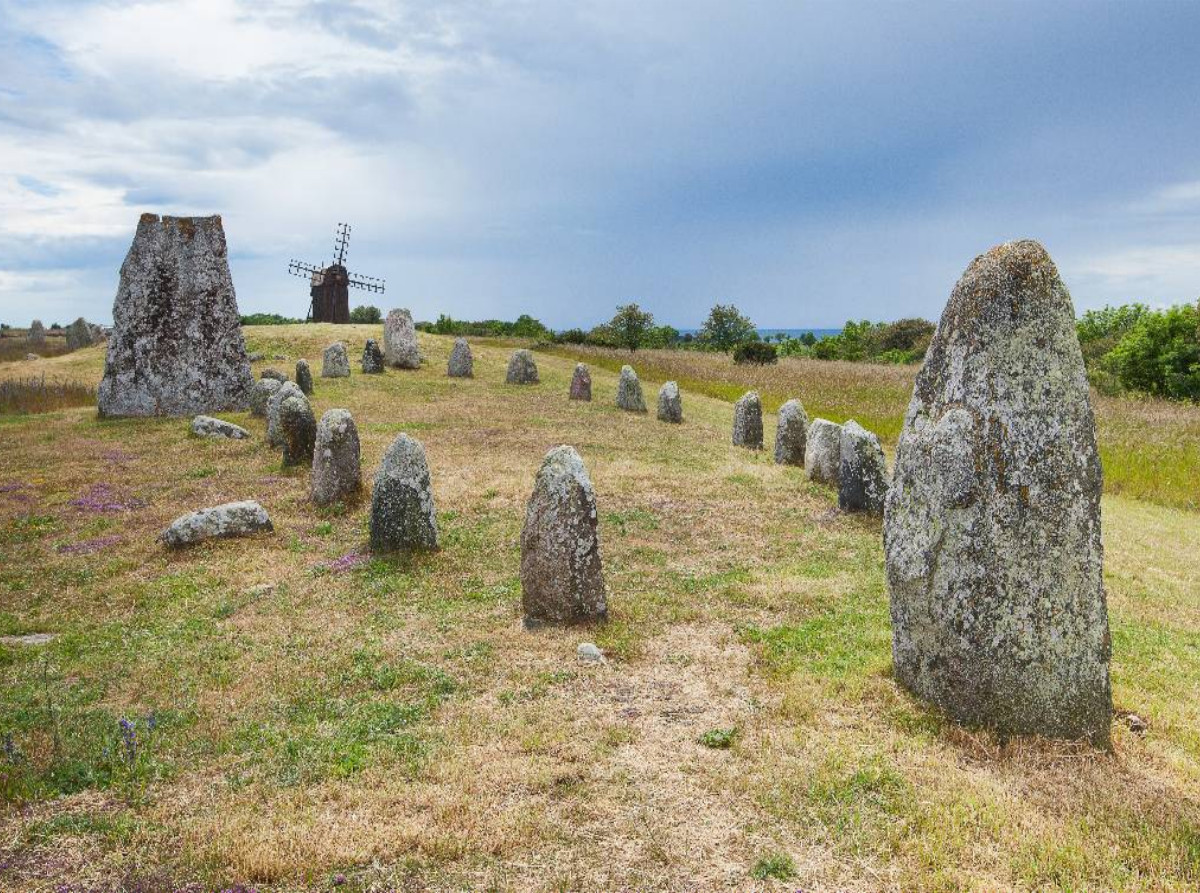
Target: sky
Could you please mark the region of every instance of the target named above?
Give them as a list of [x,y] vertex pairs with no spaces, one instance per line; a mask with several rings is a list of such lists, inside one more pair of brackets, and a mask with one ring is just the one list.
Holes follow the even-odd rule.
[[734,303],[762,327],[838,326],[847,319],[938,318],[955,281],[975,256],[1010,238],[1037,238],[1053,255],[1079,311],[1134,299],[1161,306],[1200,298],[1200,2],[802,2],[798,0],[543,0],[403,2],[322,0],[159,0],[112,2],[0,0],[0,321],[110,321],[120,268],[140,214],[223,215],[240,310],[304,316],[308,285],[286,273],[289,259],[329,262],[337,222],[352,224],[348,268],[388,281],[385,296],[351,291],[351,302],[410,308],[417,318],[512,318],[527,312],[556,328],[595,325],[632,300],[680,329],[699,326],[713,302]]

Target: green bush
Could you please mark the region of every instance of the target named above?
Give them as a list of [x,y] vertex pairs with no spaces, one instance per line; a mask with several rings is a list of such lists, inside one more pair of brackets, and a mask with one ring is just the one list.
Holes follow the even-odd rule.
[[351,323],[362,324],[375,324],[382,321],[382,315],[380,309],[371,305],[361,305],[352,309],[349,317]]
[[[305,320],[285,317],[279,314],[273,313],[256,313],[241,316],[240,322],[242,326],[253,325],[284,325],[305,323]],[[57,328],[57,325],[52,325],[52,329]]]
[[1112,349],[1100,359],[1101,369],[1112,374],[1123,389],[1174,399],[1200,400],[1200,309],[1191,305],[1171,307],[1164,311],[1151,311],[1141,308],[1136,319]]
[[775,345],[761,341],[748,341],[736,346],[733,352],[733,360],[735,364],[741,365],[748,364],[763,365],[777,363],[777,351]]

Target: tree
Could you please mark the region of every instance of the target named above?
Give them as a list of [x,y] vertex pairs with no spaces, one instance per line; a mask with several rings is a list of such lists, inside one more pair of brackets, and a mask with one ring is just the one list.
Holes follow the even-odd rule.
[[1200,399],[1200,344],[1197,337],[1200,330],[1200,311],[1189,304],[1170,308],[1165,311],[1145,313],[1101,362],[1114,373],[1123,388],[1175,399]]
[[732,304],[727,305],[717,304],[712,309],[700,332],[700,339],[715,349],[726,352],[734,348],[737,344],[755,339],[756,331],[753,323]]
[[617,345],[634,351],[643,344],[647,332],[653,324],[653,314],[641,310],[637,303],[617,306],[616,313],[608,325],[613,331]]
[[382,316],[380,309],[374,306],[366,305],[367,306],[360,305],[351,310],[350,315],[350,323],[371,324],[380,323]]

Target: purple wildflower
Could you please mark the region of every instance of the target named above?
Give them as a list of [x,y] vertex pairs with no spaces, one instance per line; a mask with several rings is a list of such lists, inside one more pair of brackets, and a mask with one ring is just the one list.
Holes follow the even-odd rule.
[[136,728],[134,722],[126,718],[121,718],[119,722],[121,738],[125,751],[126,760],[131,767],[135,764],[137,756],[137,737]]
[[0,484],[0,493],[11,493],[27,489],[29,489],[29,485],[19,482],[12,481]]
[[123,464],[128,462],[135,458],[133,455],[119,449],[111,449],[101,454],[101,457],[108,462],[116,464]]
[[130,497],[117,493],[109,484],[99,483],[91,486],[87,492],[69,503],[83,511],[98,513],[105,513],[125,511],[141,508],[148,504],[145,500]]
[[338,574],[347,572],[360,565],[368,560],[368,556],[355,552],[351,552],[325,565],[318,565],[318,567],[323,567],[330,572]]
[[57,550],[60,554],[73,555],[89,555],[122,541],[120,536],[110,535],[82,541],[77,543],[60,545]]

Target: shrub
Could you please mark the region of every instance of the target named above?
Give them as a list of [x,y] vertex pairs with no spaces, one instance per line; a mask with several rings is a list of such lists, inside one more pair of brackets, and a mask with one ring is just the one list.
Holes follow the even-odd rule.
[[[254,325],[277,325],[300,324],[305,322],[305,320],[285,317],[279,314],[273,313],[255,313],[241,316],[241,325],[245,326]],[[53,326],[50,328],[55,328],[58,326]]]
[[582,344],[586,342],[588,335],[585,331],[580,328],[572,328],[556,334],[555,339],[556,343],[575,344]]
[[352,309],[350,313],[350,322],[360,324],[375,324],[382,321],[382,315],[380,309],[371,305],[361,305]]
[[1200,313],[1194,305],[1171,307],[1167,311],[1142,313],[1117,344],[1101,361],[1102,366],[1116,377],[1122,388],[1175,399],[1200,400]]
[[736,346],[733,352],[733,362],[740,365],[749,364],[764,365],[777,363],[778,359],[775,345],[760,341],[746,341]]

